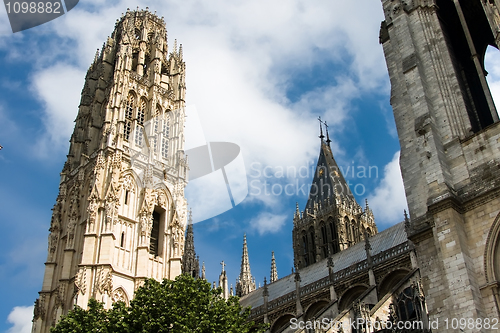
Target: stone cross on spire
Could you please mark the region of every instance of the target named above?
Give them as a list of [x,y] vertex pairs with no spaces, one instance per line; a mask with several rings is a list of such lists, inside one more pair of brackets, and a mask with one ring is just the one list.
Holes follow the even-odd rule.
[[222,272],[224,272],[225,263],[223,260],[220,264],[222,265]]
[[329,147],[330,145],[330,143],[331,141],[329,137],[328,126],[326,120],[324,123],[326,130],[327,138],[326,142],[328,145]]
[[318,117],[318,121],[320,122],[320,134],[319,138],[320,138],[322,142],[324,138],[322,127],[323,123],[323,121],[321,119],[321,117]]

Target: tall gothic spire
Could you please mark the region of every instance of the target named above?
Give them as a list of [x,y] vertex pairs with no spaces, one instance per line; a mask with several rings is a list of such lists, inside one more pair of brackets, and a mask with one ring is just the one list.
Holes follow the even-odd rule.
[[256,289],[255,282],[251,274],[249,260],[247,244],[246,238],[246,234],[244,234],[243,245],[243,251],[242,255],[241,268],[239,278],[236,287],[236,292],[237,296],[241,297],[247,294]]
[[187,230],[185,238],[185,245],[183,258],[182,265],[182,272],[190,275],[195,278],[199,278],[199,258],[196,256],[194,244],[194,236],[192,220],[192,211],[190,210]]
[[278,276],[276,264],[274,253],[274,251],[272,251],[271,269],[270,282],[271,283],[272,283],[278,280]]

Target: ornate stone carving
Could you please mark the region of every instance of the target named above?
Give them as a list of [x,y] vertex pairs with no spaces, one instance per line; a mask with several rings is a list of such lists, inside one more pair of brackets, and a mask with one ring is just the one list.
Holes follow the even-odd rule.
[[140,244],[144,246],[145,245],[147,245],[147,240],[150,236],[153,224],[152,214],[145,209],[143,209],[139,217],[139,224],[140,240]]
[[124,302],[127,306],[128,304],[128,299],[125,292],[122,288],[118,288],[114,290],[111,297],[113,303],[118,302]]
[[54,232],[54,231],[50,233],[48,238],[49,246],[48,248],[49,252],[49,258],[48,260],[49,262],[55,260],[54,255],[57,249],[58,239],[59,241],[59,236],[58,232]]
[[113,223],[117,217],[118,208],[119,202],[118,198],[113,187],[113,185],[111,185],[106,198],[105,205],[106,220],[105,229],[106,231],[110,231],[113,224]]
[[86,292],[86,267],[80,267],[79,271],[78,272],[75,277],[75,281],[74,282],[76,290],[82,294],[83,296]]
[[184,231],[178,219],[176,218],[175,218],[171,226],[171,232],[173,244],[173,255],[174,257],[181,256],[183,253],[184,237]]
[[156,193],[156,204],[161,207],[166,208],[167,208],[167,198],[164,192],[160,190],[157,190]]
[[[119,151],[116,151],[112,158],[112,167],[115,169],[121,170],[122,164],[122,152],[118,150]],[[112,131],[112,133],[114,129],[113,127]]]
[[57,289],[56,288],[55,306],[57,307],[61,306],[62,308],[64,305],[65,296],[66,286],[65,284],[61,283]]
[[67,240],[67,248],[72,248],[74,245],[74,239],[76,228],[77,222],[79,218],[79,207],[80,207],[78,195],[78,188],[75,188],[72,193],[70,201],[69,215],[69,219],[66,230]]
[[127,190],[133,193],[135,190],[134,182],[135,184],[135,182],[133,178],[130,174],[128,174],[123,177],[120,183],[122,184],[124,190]]
[[95,164],[95,169],[98,171],[104,169],[106,165],[106,161],[104,155],[105,154],[101,151],[98,155]]
[[112,288],[113,290],[112,277],[111,270],[108,268],[101,267],[98,272],[97,277],[98,277],[97,282],[97,289],[101,294],[105,294],[106,293],[111,294]]
[[94,232],[96,219],[97,219],[98,201],[99,198],[96,187],[94,187],[88,200],[89,203],[87,208],[88,216],[88,225],[87,232],[91,233]]
[[35,303],[34,304],[34,312],[33,321],[35,321],[40,318],[42,318],[42,320],[45,316],[45,295],[41,295],[40,298],[36,299]]

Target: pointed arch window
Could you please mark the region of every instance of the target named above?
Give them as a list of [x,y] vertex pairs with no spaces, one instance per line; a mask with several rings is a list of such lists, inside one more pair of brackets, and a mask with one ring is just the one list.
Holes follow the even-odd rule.
[[151,147],[154,153],[157,154],[158,150],[158,146],[159,130],[159,119],[158,117],[154,117],[152,121],[153,123],[153,133],[152,133],[150,141],[151,141]]
[[125,109],[125,113],[124,136],[125,140],[129,140],[130,139],[130,135],[132,128],[132,124],[133,114],[135,103],[135,97],[133,93],[129,93],[129,94],[126,101]]
[[304,231],[302,237],[303,253],[305,264],[305,266],[308,266],[309,264],[309,257],[308,244],[307,235]]
[[328,248],[327,231],[326,227],[324,224],[322,225],[321,226],[322,243],[321,245],[323,258],[327,258],[328,256]]
[[390,306],[390,315],[389,320],[393,323],[401,322],[420,321],[424,322],[424,329],[428,318],[425,308],[425,299],[418,282],[408,287],[401,292],[397,298]]
[[142,147],[144,140],[144,127],[143,127],[145,116],[147,103],[145,99],[141,99],[140,105],[137,114],[137,119],[135,131],[135,144],[138,146]]
[[316,261],[316,250],[315,237],[315,233],[314,228],[311,227],[309,230],[309,237],[310,257],[310,261],[311,263],[315,263]]
[[161,214],[154,210],[153,215],[153,225],[151,230],[150,241],[150,254],[157,256],[159,255],[159,247],[160,225],[160,215]]
[[357,224],[355,220],[351,220],[351,224],[352,234],[353,243],[357,243],[359,240],[358,236],[359,230],[357,228]]
[[129,190],[126,190],[125,193],[124,204],[127,205],[128,205],[129,199]]
[[140,108],[139,106],[137,117],[137,123],[141,125],[145,124],[144,123],[145,117],[146,112],[147,102],[145,99],[141,99]]
[[351,229],[350,222],[347,216],[344,217],[344,222],[346,233],[346,239],[349,245],[351,244],[352,240],[352,234]]
[[329,219],[329,223],[331,238],[331,248],[332,254],[334,254],[340,251],[340,247],[339,245],[337,227],[335,221],[331,218]]
[[167,159],[168,157],[169,144],[170,128],[170,113],[166,113],[166,114],[163,121],[162,133],[161,154],[162,158]]

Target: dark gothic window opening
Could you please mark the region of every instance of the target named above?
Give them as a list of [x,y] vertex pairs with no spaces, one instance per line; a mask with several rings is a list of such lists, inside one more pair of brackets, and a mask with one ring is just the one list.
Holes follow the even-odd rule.
[[153,224],[151,232],[150,241],[150,254],[157,256],[159,255],[159,247],[160,225],[160,213],[159,213],[155,211],[153,213]]

